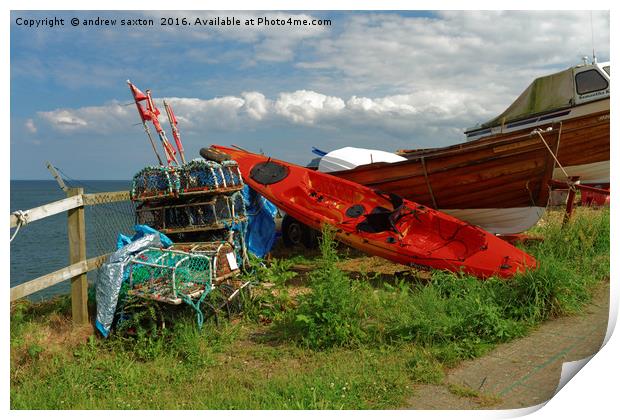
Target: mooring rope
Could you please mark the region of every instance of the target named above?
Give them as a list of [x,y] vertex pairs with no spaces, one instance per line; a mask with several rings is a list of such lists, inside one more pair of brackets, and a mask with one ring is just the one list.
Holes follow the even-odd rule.
[[563,173],[567,179],[567,184],[571,190],[576,191],[575,187],[572,185],[571,178],[563,167],[559,161],[557,157],[553,152],[547,142],[544,138],[541,133],[543,131],[540,129],[535,129],[537,130],[533,130],[531,134],[537,133],[543,143],[555,161],[557,165]]
[[433,190],[431,186],[427,170],[426,162],[423,154],[420,159],[424,173],[424,175],[427,187],[432,201],[433,207],[434,209],[438,209],[437,203],[434,194]]
[[10,239],[10,243],[14,239],[19,231],[21,226],[28,224],[28,216],[27,212],[20,210],[18,210],[12,213],[12,214],[16,216],[17,220],[16,229]]

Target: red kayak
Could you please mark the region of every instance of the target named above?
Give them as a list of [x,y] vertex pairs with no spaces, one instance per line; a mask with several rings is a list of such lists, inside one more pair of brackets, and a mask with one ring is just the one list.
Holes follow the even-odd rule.
[[537,268],[537,261],[528,254],[478,227],[462,221],[441,212],[391,194],[380,192],[340,178],[261,155],[213,144],[210,149],[201,149],[201,155],[211,157],[218,153],[230,155],[237,162],[245,182],[255,190],[291,216],[314,229],[321,230],[323,223],[335,227],[337,239],[361,251],[409,266],[421,266],[467,273],[482,278],[493,276],[510,277],[520,271]]

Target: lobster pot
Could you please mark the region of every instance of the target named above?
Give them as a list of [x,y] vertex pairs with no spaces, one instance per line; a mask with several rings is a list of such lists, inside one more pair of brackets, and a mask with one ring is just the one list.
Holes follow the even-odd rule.
[[241,174],[237,162],[230,160],[221,162],[221,167],[225,182],[227,187],[239,186],[243,186]]
[[177,172],[171,168],[161,166],[157,167],[151,166],[143,169],[133,177],[131,191],[131,199],[135,201],[140,200],[147,200],[165,197],[171,197],[177,194],[179,187],[179,178]]
[[243,196],[241,192],[236,192],[229,197],[231,209],[232,209],[234,219],[241,218],[245,218],[246,214],[246,210]]
[[159,227],[163,226],[164,214],[164,208],[160,207],[153,208],[143,207],[138,207],[136,210],[136,220],[137,224],[147,225],[156,229],[159,229]]
[[[178,209],[184,208],[187,215],[187,226],[211,226],[220,225],[222,222],[217,219],[213,201],[211,201],[206,203],[181,207]],[[178,226],[184,226],[183,224]]]
[[176,244],[172,246],[172,249],[186,252],[194,254],[204,255],[210,258],[214,273],[214,282],[220,282],[239,273],[239,267],[234,247],[231,243],[224,241],[215,241],[213,242],[205,242],[186,244]]
[[[231,174],[231,170],[216,162],[200,160],[193,160],[182,167],[180,173],[180,186],[182,194],[188,194],[200,192],[213,192],[234,190],[242,188],[242,184],[238,182],[232,183],[235,179],[239,180],[241,177],[234,178]],[[238,173],[238,168],[235,163],[236,170]]]
[[248,262],[247,247],[245,241],[245,236],[243,232],[245,228],[243,226],[246,220],[242,219],[243,220],[239,220],[242,228],[239,230],[235,230],[231,231],[230,237],[230,241],[236,251],[237,263],[241,266]]
[[220,195],[215,198],[215,210],[217,219],[219,220],[231,222],[232,220],[232,210],[230,206],[230,201],[228,196]]
[[176,233],[203,230],[222,229],[241,219],[245,219],[245,211],[236,212],[234,221],[232,216],[234,204],[240,200],[223,195],[219,195],[206,201],[201,201],[172,205],[144,205],[136,210],[137,224],[145,224],[164,233]]
[[185,299],[194,297],[211,290],[213,282],[213,269],[211,260],[207,255],[194,254],[177,250],[150,248],[141,252],[128,262],[130,294],[168,303],[179,304]]

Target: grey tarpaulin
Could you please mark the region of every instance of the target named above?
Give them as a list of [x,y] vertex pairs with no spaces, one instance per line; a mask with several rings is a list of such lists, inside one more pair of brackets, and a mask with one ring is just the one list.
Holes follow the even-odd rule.
[[102,266],[96,281],[96,302],[97,306],[96,327],[105,338],[109,335],[117,305],[119,294],[124,278],[124,269],[130,258],[137,253],[149,247],[161,247],[162,245],[159,234],[148,234],[124,246],[112,254],[107,262]]

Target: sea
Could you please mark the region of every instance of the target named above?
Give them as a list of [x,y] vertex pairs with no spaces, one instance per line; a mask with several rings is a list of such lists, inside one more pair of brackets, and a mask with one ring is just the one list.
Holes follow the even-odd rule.
[[[70,265],[67,232],[67,213],[63,212],[31,223],[21,228],[10,245],[10,283],[12,287]],[[114,251],[119,232],[130,236],[133,234],[134,214],[132,202],[126,201],[117,203],[86,207],[85,216],[88,258]],[[10,211],[26,210],[65,198],[66,194],[54,180],[11,180],[10,185]],[[108,181],[96,180],[71,181],[70,187],[82,187],[86,193],[125,191],[130,189],[131,181],[119,180]],[[34,301],[44,300],[59,294],[66,294],[70,292],[70,283],[65,281],[27,297]],[[97,272],[96,270],[88,274],[89,282],[94,282]]]

